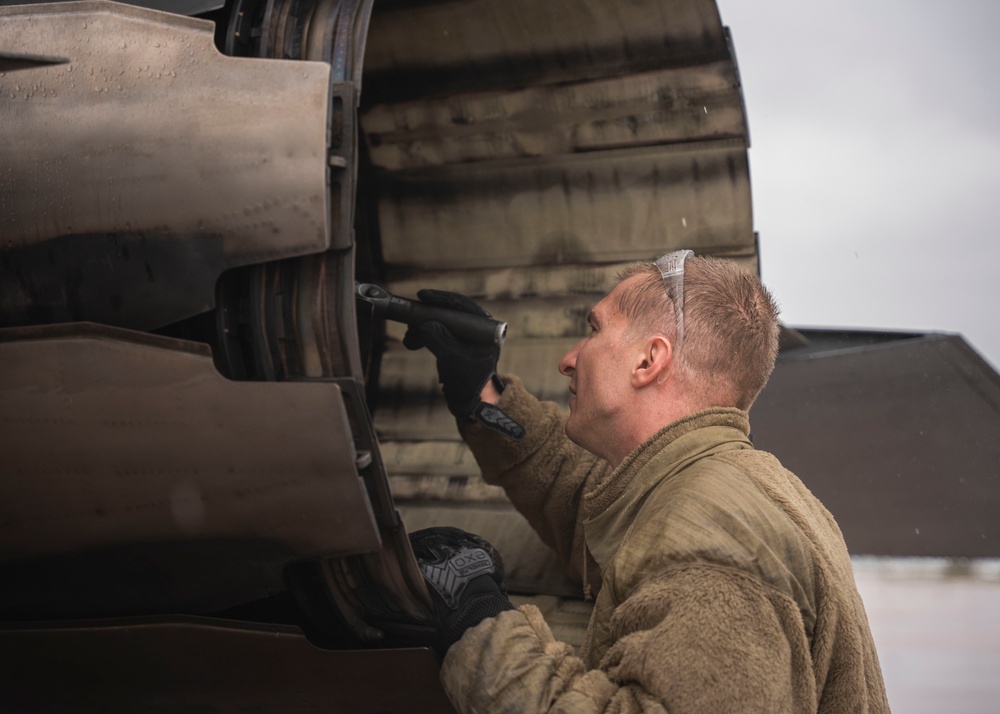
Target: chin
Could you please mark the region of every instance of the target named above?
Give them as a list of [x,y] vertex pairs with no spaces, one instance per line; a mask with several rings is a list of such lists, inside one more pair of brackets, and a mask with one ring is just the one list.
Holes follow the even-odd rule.
[[585,443],[582,442],[578,431],[573,423],[573,414],[571,413],[570,417],[565,426],[565,433],[569,439],[578,445],[584,448],[588,448]]

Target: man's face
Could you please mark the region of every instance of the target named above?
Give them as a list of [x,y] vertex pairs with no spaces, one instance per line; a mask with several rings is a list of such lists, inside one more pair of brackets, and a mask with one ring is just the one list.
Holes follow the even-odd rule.
[[630,407],[631,386],[630,381],[631,357],[635,352],[637,342],[626,340],[627,318],[619,312],[615,299],[619,291],[628,287],[631,279],[620,284],[594,307],[588,316],[590,334],[579,342],[559,363],[559,372],[570,378],[569,389],[572,395],[569,405],[571,412],[565,431],[573,441],[599,456],[606,457],[607,446],[616,436],[615,426],[617,418]]

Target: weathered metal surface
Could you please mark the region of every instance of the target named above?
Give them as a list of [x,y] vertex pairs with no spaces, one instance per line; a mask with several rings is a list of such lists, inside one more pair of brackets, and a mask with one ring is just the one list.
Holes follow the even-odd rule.
[[354,269],[352,251],[329,251],[319,255],[273,262],[251,268],[244,274],[229,274],[221,284],[228,287],[219,292],[228,296],[222,300],[227,322],[222,345],[229,367],[225,374],[238,379],[284,380],[289,379],[318,379],[350,376],[360,381],[363,377],[355,308],[352,294]]
[[802,330],[815,343],[834,342],[825,349],[804,350],[800,359],[793,350],[782,359],[751,412],[754,442],[760,448],[773,453],[807,485],[834,514],[853,553],[882,555],[1000,557],[1000,394],[1000,378],[960,337],[947,335],[841,334]]
[[714,0],[660,0],[649,3],[595,3],[584,0],[555,0],[541,4],[530,0],[450,2],[440,0],[428,2],[386,2],[378,5],[372,22],[366,56],[366,89],[373,103],[446,95],[462,91],[561,83],[581,77],[619,76],[660,67],[706,64],[729,57],[728,39],[722,26]]
[[225,268],[323,251],[331,244],[328,150],[330,118],[330,66],[320,62],[262,62],[221,56],[213,45],[213,24],[204,21],[96,0],[87,2],[0,8],[4,51],[66,56],[70,62],[0,77],[3,123],[0,139],[0,226],[5,279],[0,286],[0,318],[5,325],[88,320],[147,330],[206,310],[214,304],[214,282]]
[[460,4],[445,2],[391,3],[375,8],[368,43],[361,126],[373,169],[365,197],[373,212],[386,269],[411,271],[595,264],[643,259],[680,247],[755,256],[746,154],[748,140],[737,72],[714,2],[665,0],[640,6],[565,0],[540,5],[527,0],[499,3],[477,0]]
[[611,149],[623,146],[673,143],[744,136],[745,127],[738,87],[734,85],[732,63],[721,61],[703,65],[661,68],[625,77],[599,78],[491,92],[472,92],[444,101],[430,97],[417,101],[375,105],[365,113],[364,124],[374,166],[393,171],[472,161],[482,161]]
[[6,712],[209,711],[231,712],[242,711],[266,712],[317,711],[347,714],[423,713],[442,714],[453,711],[440,685],[438,660],[429,649],[352,650],[336,651],[320,649],[309,642],[297,628],[277,625],[259,625],[201,618],[158,618],[70,623],[28,628],[0,627],[0,707]]
[[[430,282],[443,288],[473,295],[480,299],[491,300],[539,296],[546,297],[587,294],[600,298],[615,286],[617,274],[633,261],[607,263],[587,262],[575,264],[561,263],[513,267],[472,268],[460,271],[428,270],[417,273],[391,266],[386,266],[391,278],[389,284],[393,292],[404,295],[415,295],[417,290]],[[755,250],[735,249],[731,251],[720,251],[714,255],[731,259],[744,269],[756,273],[759,269]]]
[[392,174],[381,187],[378,214],[384,260],[391,265],[425,269],[502,267],[539,264],[616,262],[651,258],[675,248],[690,247],[703,253],[740,248],[753,252],[754,236],[750,226],[750,198],[745,142],[736,139],[696,145],[685,144],[647,147],[500,162],[484,162],[449,166],[448,170],[426,169]]
[[[354,442],[340,388],[332,383],[256,383],[228,381],[219,375],[206,351],[189,343],[87,324],[1,331],[0,352],[0,450],[5,472],[0,484],[0,529],[4,546],[0,558],[8,567],[3,594],[6,613],[50,601],[76,611],[75,595],[99,612],[152,612],[162,608],[202,612],[259,597],[282,588],[281,569],[290,559],[378,551],[380,543],[368,497],[358,475]],[[33,572],[47,570],[48,588],[9,576],[15,568]],[[96,582],[108,589],[104,601],[89,596]],[[74,578],[60,583],[54,572],[74,573]]]

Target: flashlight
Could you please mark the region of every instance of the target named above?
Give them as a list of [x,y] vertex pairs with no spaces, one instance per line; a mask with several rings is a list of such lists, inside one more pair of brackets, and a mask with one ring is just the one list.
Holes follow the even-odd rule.
[[472,343],[502,345],[506,339],[507,323],[487,317],[441,307],[437,307],[393,295],[380,286],[370,283],[355,283],[355,298],[372,306],[374,316],[403,323],[412,327],[433,321],[442,323],[459,339]]

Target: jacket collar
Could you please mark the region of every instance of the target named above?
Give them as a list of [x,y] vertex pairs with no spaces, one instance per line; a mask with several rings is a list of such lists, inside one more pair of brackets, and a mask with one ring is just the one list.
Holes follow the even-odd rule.
[[749,422],[747,412],[738,409],[717,407],[699,411],[669,424],[631,452],[621,464],[600,484],[584,496],[584,530],[588,549],[604,569],[625,538],[647,496],[658,484],[679,472],[691,463],[711,454],[734,449],[753,448],[749,438]]

